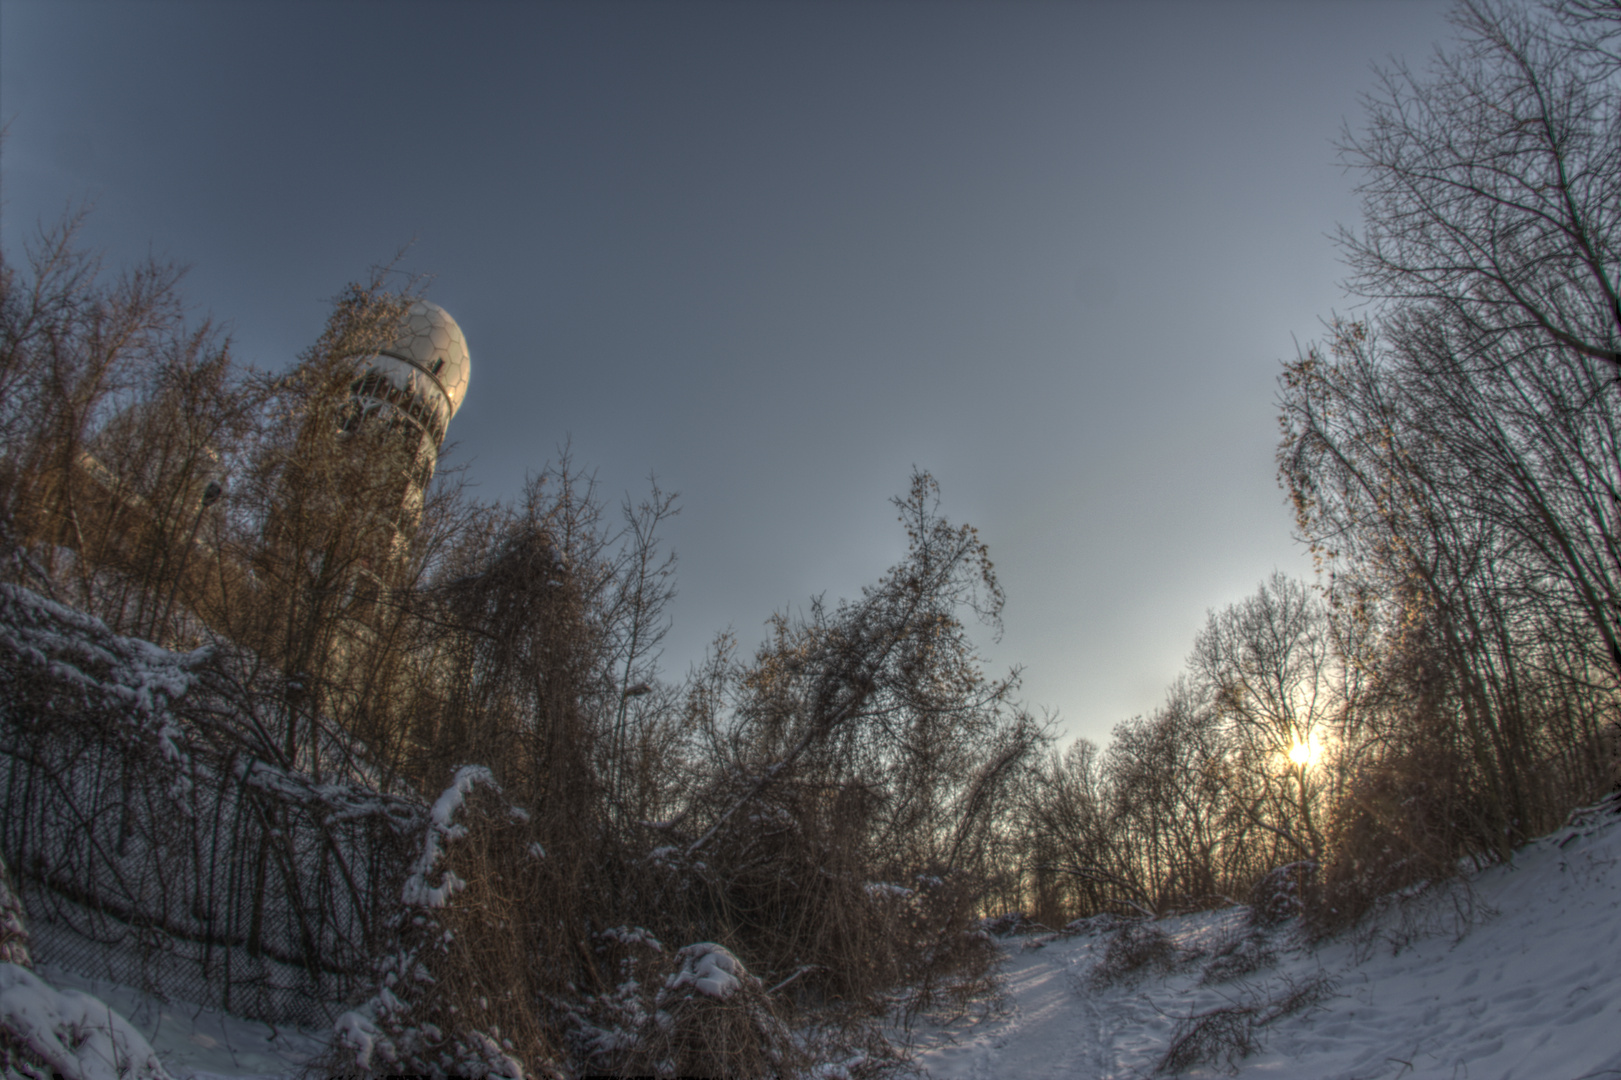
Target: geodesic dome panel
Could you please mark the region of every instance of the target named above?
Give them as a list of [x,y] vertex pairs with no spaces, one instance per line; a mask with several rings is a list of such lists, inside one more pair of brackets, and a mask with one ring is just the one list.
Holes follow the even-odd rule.
[[441,307],[429,301],[418,300],[409,307],[403,318],[400,336],[383,354],[408,362],[429,376],[445,392],[450,416],[454,416],[464,398],[468,382],[470,359],[463,332],[454,319]]

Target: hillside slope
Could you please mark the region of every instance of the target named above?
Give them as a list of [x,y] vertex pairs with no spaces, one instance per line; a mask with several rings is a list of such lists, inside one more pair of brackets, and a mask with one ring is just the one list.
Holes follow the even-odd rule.
[[[1202,1014],[1210,1053],[1181,1075],[1298,1078],[1305,1080],[1597,1080],[1621,1075],[1621,804],[1614,801],[1572,817],[1570,826],[1518,850],[1512,864],[1487,868],[1449,892],[1408,900],[1366,928],[1314,949],[1303,946],[1288,924],[1269,933],[1252,933],[1240,908],[1161,921],[1175,951],[1116,981],[1099,982],[1112,935],[1096,931],[1067,938],[1009,938],[1004,1010],[919,1034],[920,1063],[933,1080],[1114,1079],[1152,1075],[1177,1036],[1187,1036]],[[1256,970],[1222,981],[1216,959],[1225,947],[1229,972],[1249,955]],[[1248,1037],[1255,1052],[1230,1059],[1225,1052]],[[1299,992],[1298,1010],[1283,1016],[1291,992]],[[1183,1040],[1192,1057],[1200,1034]]]

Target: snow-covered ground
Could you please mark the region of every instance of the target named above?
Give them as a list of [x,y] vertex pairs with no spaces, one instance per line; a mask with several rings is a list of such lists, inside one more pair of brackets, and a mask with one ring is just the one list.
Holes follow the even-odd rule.
[[58,990],[76,990],[100,1000],[121,1016],[150,1045],[172,1080],[289,1080],[300,1072],[302,1065],[322,1052],[329,1032],[277,1027],[177,1001],[165,1003],[139,991],[100,980],[85,978],[51,965],[39,964],[35,972],[46,983]]
[[[1614,804],[1520,850],[1512,864],[1486,869],[1459,891],[1426,897],[1370,928],[1313,950],[1298,943],[1289,924],[1256,937],[1240,908],[1159,922],[1175,947],[1176,964],[1100,986],[1093,973],[1108,947],[1107,933],[1008,939],[1003,1006],[915,1033],[919,1064],[932,1080],[1116,1080],[1151,1076],[1187,1017],[1223,1008],[1259,1049],[1232,1064],[1238,1077],[1302,1080],[1621,1080],[1621,817]],[[153,1049],[174,1080],[289,1080],[322,1049],[327,1032],[273,1027],[178,1002],[162,1003],[137,991],[41,965],[37,974],[57,989],[88,992],[122,1015]],[[1210,965],[1226,944],[1230,959],[1249,947],[1260,961],[1253,971],[1223,981],[1209,977]],[[1291,989],[1326,989],[1327,996],[1295,1012],[1270,1019]],[[1224,1058],[1186,1070],[1188,1077],[1232,1075]]]
[[1571,826],[1520,849],[1512,863],[1475,874],[1464,890],[1426,898],[1377,926],[1313,950],[1300,946],[1287,924],[1268,935],[1273,959],[1241,977],[1219,982],[1205,976],[1214,949],[1244,934],[1243,908],[1160,922],[1184,958],[1174,969],[1099,987],[1092,975],[1108,944],[1104,934],[1057,938],[1030,949],[1040,938],[1009,938],[1003,1008],[918,1032],[919,1062],[933,1080],[1107,1079],[1152,1076],[1185,1017],[1225,1008],[1235,1028],[1251,1006],[1250,1021],[1264,1020],[1292,988],[1319,986],[1332,992],[1313,1006],[1246,1029],[1261,1048],[1228,1068],[1224,1058],[1186,1070],[1185,1077],[1270,1077],[1306,1080],[1621,1080],[1621,816],[1608,809],[1575,817]]

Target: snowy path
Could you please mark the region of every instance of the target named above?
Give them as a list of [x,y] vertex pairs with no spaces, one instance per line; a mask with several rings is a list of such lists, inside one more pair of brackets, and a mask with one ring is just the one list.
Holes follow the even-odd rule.
[[[1475,917],[1460,938],[1454,906],[1442,899],[1425,907],[1419,924],[1401,932],[1392,921],[1379,936],[1336,941],[1316,950],[1304,949],[1285,932],[1273,937],[1277,960],[1241,979],[1207,986],[1201,979],[1205,957],[1132,983],[1093,989],[1089,976],[1106,943],[1101,937],[1075,937],[1032,950],[1016,939],[1007,943],[1005,1011],[919,1032],[919,1062],[933,1080],[1124,1080],[1152,1075],[1181,1017],[1234,1003],[1269,1000],[1321,973],[1337,980],[1337,991],[1320,1005],[1257,1030],[1262,1050],[1236,1063],[1238,1077],[1325,1080],[1621,1080],[1621,818],[1611,813],[1579,830],[1564,830],[1519,851],[1513,865],[1488,869],[1471,882]],[[1162,924],[1185,953],[1207,951],[1225,935],[1242,932],[1240,912],[1231,911],[1167,920]],[[1188,1077],[1232,1076],[1221,1061],[1187,1070]]]
[[[919,1040],[921,1045],[934,1045],[928,1053],[929,1076],[945,1079],[978,1080],[1000,1076],[1016,1076],[1035,1080],[1108,1075],[1103,1049],[1109,1042],[1102,1029],[1103,1014],[1090,999],[1077,993],[1071,957],[1034,950],[1016,952],[1003,972],[1007,1014],[981,1017],[965,1022],[955,1030]],[[1043,1032],[1047,1037],[1029,1038],[1031,1032]]]

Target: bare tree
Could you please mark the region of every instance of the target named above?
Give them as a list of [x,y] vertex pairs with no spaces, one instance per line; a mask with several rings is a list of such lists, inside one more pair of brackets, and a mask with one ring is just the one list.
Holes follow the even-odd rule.
[[[1362,765],[1402,761],[1410,748],[1424,746],[1457,792],[1443,800],[1451,820],[1469,820],[1473,848],[1502,857],[1586,792],[1599,727],[1614,710],[1621,655],[1621,549],[1615,541],[1621,496],[1621,421],[1615,389],[1621,331],[1616,285],[1621,267],[1621,88],[1611,47],[1618,29],[1614,4],[1580,2],[1520,7],[1488,0],[1464,0],[1453,15],[1462,39],[1419,74],[1401,66],[1385,72],[1367,103],[1366,127],[1342,139],[1343,161],[1362,177],[1365,227],[1340,233],[1355,290],[1376,301],[1366,321],[1331,323],[1329,343],[1306,350],[1283,374],[1280,473],[1292,495],[1300,531],[1321,561],[1346,680],[1363,680],[1361,705],[1346,712],[1340,734]],[[1423,708],[1403,703],[1396,687],[1425,686]]]
[[[102,484],[84,483],[83,459],[98,429],[135,388],[152,383],[165,355],[184,350],[186,333],[178,290],[181,268],[149,261],[109,281],[98,258],[76,246],[83,213],[41,232],[20,267],[0,256],[0,512],[14,534],[44,564],[35,584],[64,583],[62,555],[101,546],[106,507],[86,505],[100,500]],[[89,568],[82,559],[73,567],[75,600],[90,603]]]
[[1554,18],[1557,7],[1520,7],[1500,0],[1462,0],[1452,18],[1462,36],[1457,48],[1438,53],[1426,75],[1401,66],[1382,71],[1378,89],[1366,99],[1366,126],[1342,137],[1342,161],[1362,176],[1363,232],[1341,231],[1340,242],[1353,271],[1351,288],[1372,299],[1436,306],[1463,335],[1459,347],[1482,365],[1503,363],[1530,349],[1558,346],[1615,368],[1621,360],[1621,95],[1606,46],[1617,25],[1610,4],[1569,4],[1566,16],[1585,13],[1596,18]]
[[1212,615],[1197,639],[1190,663],[1194,672],[1212,691],[1215,714],[1229,724],[1239,746],[1239,761],[1262,794],[1267,816],[1257,822],[1288,840],[1302,858],[1319,859],[1326,843],[1318,819],[1328,770],[1320,763],[1337,713],[1339,681],[1323,610],[1304,584],[1276,571],[1252,597]]
[[[917,473],[906,498],[894,500],[911,544],[907,558],[858,600],[830,610],[817,598],[804,619],[775,618],[772,639],[760,648],[752,664],[734,675],[738,692],[724,740],[740,771],[757,777],[690,847],[696,853],[760,791],[804,768],[838,785],[868,788],[885,793],[872,840],[898,867],[944,860],[957,842],[950,797],[971,780],[986,748],[998,739],[1018,674],[987,680],[969,640],[962,613],[976,614],[994,625],[1004,600],[985,546],[971,526],[954,526],[938,514],[938,486],[928,474]],[[1035,727],[1015,720],[1028,732],[1019,745],[1035,745]]]

